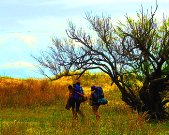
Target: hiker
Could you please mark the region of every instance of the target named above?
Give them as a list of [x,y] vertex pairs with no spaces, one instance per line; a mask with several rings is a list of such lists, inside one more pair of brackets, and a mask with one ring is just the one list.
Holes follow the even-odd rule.
[[73,103],[74,105],[74,89],[72,85],[70,85],[68,86],[69,94],[66,106],[65,108],[68,110],[71,108],[72,108],[72,114],[74,118],[75,116],[75,111],[73,105],[74,107]]
[[102,88],[101,87],[91,86],[91,90],[90,103],[91,107],[92,105],[92,110],[95,116],[96,116],[96,120],[99,120],[100,119],[100,115],[98,111],[100,105],[104,105],[108,103],[108,101],[104,98],[104,94]]
[[76,119],[78,119],[77,113],[78,114],[83,118],[84,118],[84,115],[80,109],[80,106],[82,102],[86,101],[85,96],[84,98],[84,93],[82,87],[80,86],[80,82],[75,83],[77,84],[73,84],[74,92],[74,98],[73,102],[72,109],[76,111],[73,112],[75,112],[74,117]]
[[92,110],[94,114],[95,115],[97,120],[101,119],[100,118],[100,115],[98,111],[100,105],[98,104],[97,100],[97,96],[95,92],[96,88],[96,86],[92,86],[91,89],[90,103],[91,107],[92,105]]

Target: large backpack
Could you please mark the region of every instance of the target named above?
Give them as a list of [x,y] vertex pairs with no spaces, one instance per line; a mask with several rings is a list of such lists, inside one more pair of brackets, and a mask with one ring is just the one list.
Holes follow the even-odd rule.
[[97,87],[95,91],[93,96],[94,96],[95,99],[97,99],[98,104],[103,105],[107,104],[108,102],[106,98],[104,98],[104,93],[102,87]]
[[87,100],[87,98],[88,97],[84,96],[84,93],[82,87],[76,84],[74,87],[75,88],[74,91],[75,89],[74,94],[74,99],[79,100],[79,102],[83,102]]
[[78,99],[79,98],[79,94],[77,93],[81,93],[80,86],[79,86],[76,84],[74,84],[74,99]]
[[104,95],[102,87],[97,87],[95,91],[98,99],[103,98],[104,98]]

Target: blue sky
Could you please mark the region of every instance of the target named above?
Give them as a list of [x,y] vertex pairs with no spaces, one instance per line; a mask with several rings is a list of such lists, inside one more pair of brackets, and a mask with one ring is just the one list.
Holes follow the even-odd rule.
[[[31,57],[32,54],[35,55],[39,54],[40,51],[46,50],[48,46],[52,45],[51,37],[57,37],[61,38],[66,37],[65,30],[68,26],[68,21],[71,21],[80,27],[86,27],[87,23],[84,18],[86,12],[91,12],[98,15],[104,14],[112,17],[113,21],[116,22],[119,20],[123,21],[125,18],[124,16],[126,13],[130,16],[135,17],[137,11],[141,10],[141,5],[146,9],[155,9],[155,0],[0,0],[0,76],[6,76],[22,78],[37,77],[43,77],[38,72],[36,66],[37,62]],[[158,0],[158,8],[156,16],[157,20],[162,20],[163,12],[166,18],[169,12],[169,0]]]

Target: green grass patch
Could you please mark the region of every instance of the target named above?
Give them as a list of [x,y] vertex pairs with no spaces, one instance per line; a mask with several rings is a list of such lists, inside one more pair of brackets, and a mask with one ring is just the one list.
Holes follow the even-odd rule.
[[131,134],[136,135],[149,134],[154,134],[152,135],[161,134],[165,134],[169,133],[168,125],[169,127],[169,122],[153,123],[148,123],[144,121],[144,119],[135,112],[132,112],[126,105],[118,103],[113,103],[116,101],[109,99],[110,103],[104,106],[100,106],[99,110],[101,117],[100,121],[96,121],[91,109],[88,103],[88,101],[82,104],[81,109],[85,115],[84,119],[79,118],[79,120],[72,120],[71,110],[67,110],[63,107],[65,107],[65,102],[60,102],[55,105],[47,106],[38,106],[30,108],[4,108],[0,110],[0,134],[5,135],[40,135],[38,134],[45,135],[90,135],[108,135]]

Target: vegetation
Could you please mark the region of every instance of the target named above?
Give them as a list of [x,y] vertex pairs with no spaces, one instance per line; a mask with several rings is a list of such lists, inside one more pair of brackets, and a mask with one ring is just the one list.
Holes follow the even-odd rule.
[[[56,104],[56,102],[65,100],[67,97],[66,93],[68,94],[67,86],[76,82],[74,81],[77,81],[75,77],[65,77],[60,80],[57,80],[52,82],[47,79],[35,79],[31,78],[27,79],[21,79],[4,77],[0,77],[0,108],[6,108],[11,107],[13,108],[24,107],[28,108],[33,106],[50,105]],[[92,85],[102,85],[102,87],[106,87],[109,88],[112,86],[107,87],[107,82],[109,82],[110,78],[102,73],[92,74],[88,72],[84,74],[82,80],[80,78],[79,80],[83,85],[83,86],[86,90],[86,86],[88,90],[86,94],[89,94],[90,89],[89,86]]]
[[99,110],[101,117],[100,121],[96,121],[88,101],[82,104],[81,108],[85,115],[85,120],[80,119],[77,121],[73,121],[72,118],[71,111],[66,110],[65,106],[67,98],[67,85],[76,82],[75,77],[65,77],[58,80],[52,82],[46,79],[37,80],[33,79],[24,79],[24,80],[12,78],[0,77],[0,93],[1,97],[0,104],[0,135],[37,135],[41,134],[44,135],[48,134],[55,135],[53,134],[60,135],[82,135],[80,134],[86,135],[90,134],[105,135],[112,134],[110,135],[129,134],[136,134],[140,135],[145,134],[168,134],[168,127],[169,123],[167,122],[148,123],[145,121],[146,113],[139,115],[136,111],[132,111],[125,103],[121,101],[121,94],[118,89],[115,85],[110,86],[107,82],[111,80],[108,76],[102,73],[97,74],[85,73],[80,79],[86,95],[89,96],[90,92],[90,86],[95,84],[102,86],[105,92],[105,97],[109,100],[109,105],[101,106]]
[[0,103],[0,134],[4,135],[8,134],[13,135],[19,135],[21,134],[26,135],[51,134],[64,135],[70,134],[74,135],[87,134],[96,134],[100,135],[109,134],[141,134],[154,134],[152,135],[168,133],[168,129],[169,123],[167,122],[148,123],[145,121],[146,113],[140,115],[136,112],[131,110],[125,103],[120,100],[121,94],[118,89],[115,85],[110,86],[107,82],[111,80],[107,75],[101,73],[97,74],[86,73],[82,76],[81,81],[85,93],[89,98],[90,90],[90,86],[95,84],[102,86],[105,92],[105,97],[109,100],[109,105],[101,106],[99,110],[101,115],[101,120],[98,122],[93,114],[89,105],[89,100],[82,104],[81,108],[85,115],[85,120],[80,119],[77,121],[72,121],[71,111],[66,110],[65,106],[68,94],[67,85],[76,82],[75,77],[65,77],[59,80],[52,82],[46,79],[39,80],[31,79],[26,79],[24,80],[12,78],[0,78],[0,94],[1,98]]
[[[168,119],[169,114],[167,112],[165,106],[169,101],[166,96],[168,91],[169,69],[169,19],[164,19],[162,23],[158,23],[155,17],[155,15],[158,5],[156,5],[156,9],[149,12],[142,9],[137,14],[137,20],[126,15],[126,23],[120,22],[118,26],[114,27],[112,23],[111,17],[99,16],[93,16],[90,14],[86,14],[86,20],[89,22],[92,34],[85,32],[82,28],[78,29],[72,22],[66,32],[69,38],[68,40],[53,39],[53,46],[50,47],[47,53],[43,52],[40,57],[34,57],[39,63],[42,74],[50,78],[46,71],[50,71],[56,77],[51,79],[58,79],[64,76],[80,75],[79,77],[87,71],[93,69],[99,69],[105,73],[111,78],[111,82],[115,83],[122,95],[122,100],[133,109],[140,113],[147,113],[150,120],[154,119],[161,120]],[[142,82],[143,85],[136,90],[135,85],[131,80],[132,77]]]

